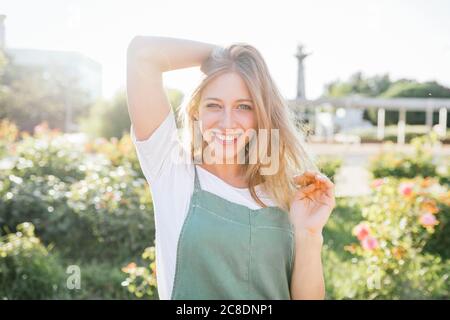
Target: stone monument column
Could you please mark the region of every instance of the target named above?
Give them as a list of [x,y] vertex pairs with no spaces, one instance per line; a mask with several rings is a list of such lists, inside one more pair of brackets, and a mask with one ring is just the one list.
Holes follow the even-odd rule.
[[299,44],[297,47],[297,52],[295,56],[298,60],[298,67],[297,88],[297,94],[296,99],[306,99],[305,87],[305,83],[304,68],[303,61],[306,57],[310,55],[310,53],[305,53],[303,49],[304,49],[303,45]]

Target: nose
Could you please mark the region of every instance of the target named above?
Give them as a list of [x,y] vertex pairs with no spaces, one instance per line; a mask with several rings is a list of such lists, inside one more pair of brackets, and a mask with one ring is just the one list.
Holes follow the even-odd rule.
[[224,113],[223,111],[222,117],[220,122],[221,126],[221,129],[225,130],[226,129],[233,129],[235,124],[235,119],[234,121],[233,113],[231,108],[224,108]]

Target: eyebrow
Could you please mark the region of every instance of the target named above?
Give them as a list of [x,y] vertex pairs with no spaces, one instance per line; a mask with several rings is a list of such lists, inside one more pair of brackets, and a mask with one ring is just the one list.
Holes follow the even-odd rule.
[[[252,103],[254,102],[250,99],[237,99],[236,102],[242,102],[244,101]],[[207,100],[214,100],[222,102],[222,100],[218,98],[211,97],[208,97],[204,99]]]

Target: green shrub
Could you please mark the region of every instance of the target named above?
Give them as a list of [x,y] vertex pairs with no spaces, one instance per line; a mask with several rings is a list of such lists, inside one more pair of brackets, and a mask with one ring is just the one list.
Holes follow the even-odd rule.
[[130,168],[120,167],[113,169],[109,166],[96,163],[87,169],[86,178],[71,184],[65,183],[53,175],[39,176],[31,175],[27,180],[4,171],[0,173],[0,224],[12,230],[18,224],[24,221],[29,221],[36,225],[37,230],[45,244],[53,243],[61,253],[68,257],[88,259],[114,259],[118,261],[122,261],[142,251],[154,238],[154,225],[150,192],[146,181]]
[[59,298],[64,295],[65,274],[56,257],[49,253],[49,249],[44,246],[34,234],[34,226],[30,223],[24,223],[17,226],[17,232],[9,234],[0,238],[0,299],[52,299]]
[[[424,250],[433,254],[438,254],[444,259],[450,259],[450,191],[445,192],[447,193],[442,193],[439,197],[437,202],[440,215],[439,224],[435,226],[434,231],[429,240],[425,245]],[[447,189],[448,191],[448,184]]]
[[109,262],[96,263],[88,262],[89,263],[81,262],[72,264],[78,265],[80,269],[80,288],[76,290],[71,290],[71,299],[81,299],[85,300],[98,299],[104,300],[119,299],[135,299],[135,296],[126,289],[121,284],[123,280],[123,273],[120,269],[120,265]]
[[444,164],[439,165],[437,168],[437,173],[439,178],[439,182],[448,186],[450,185],[450,157],[446,157],[444,161]]
[[12,153],[13,153],[14,143],[17,139],[19,135],[18,129],[16,125],[7,119],[2,119],[0,122],[0,159]]
[[32,175],[39,176],[53,175],[65,182],[70,183],[78,180],[84,178],[85,174],[84,169],[82,165],[84,161],[84,155],[82,147],[74,143],[70,143],[64,136],[55,131],[50,131],[46,125],[43,124],[35,128],[36,132],[34,136],[25,134],[21,140],[15,144],[15,151],[11,166],[13,175],[26,179],[30,178]]
[[[119,140],[114,138],[110,140],[98,139],[83,145],[68,142],[66,138],[55,130],[50,131],[44,123],[36,128],[34,136],[22,132],[22,140],[17,141],[18,132],[10,130],[13,126],[3,121],[0,127],[0,159],[7,155],[9,164],[0,171],[0,268],[0,299],[64,299],[68,298],[85,299],[125,299],[136,298],[140,293],[131,293],[128,287],[123,287],[124,275],[120,268],[134,256],[141,253],[154,239],[154,225],[150,192],[141,170],[130,136],[126,134]],[[64,287],[66,277],[60,261],[67,265],[79,265],[81,273],[81,290],[69,290]],[[51,255],[48,251],[50,246],[56,248]],[[34,237],[34,227],[40,238]],[[25,225],[29,236],[24,236]],[[25,221],[31,222],[26,224],[15,227]],[[152,298],[148,293],[142,298]]]
[[110,162],[110,165],[115,167],[122,166],[127,166],[132,168],[140,177],[144,178],[137,155],[134,145],[129,134],[125,133],[120,139],[114,137],[109,140],[102,138],[98,138],[91,141],[85,144],[85,151],[91,154],[96,154],[105,156]]
[[5,171],[0,173],[0,225],[6,228],[10,231],[14,230],[15,226],[25,221],[32,222],[41,238],[46,243],[56,242],[58,246],[62,247],[71,244],[71,242],[79,240],[76,233],[70,232],[79,229],[84,230],[85,226],[76,227],[81,222],[75,214],[70,209],[67,205],[66,193],[68,190],[68,185],[53,175],[41,176],[32,175],[25,179],[14,175]]
[[[432,135],[414,138],[411,142],[415,149],[413,154],[406,154],[398,152],[383,152],[377,155],[370,160],[369,169],[375,178],[379,178],[391,176],[398,177],[412,178],[416,176],[429,177],[433,177],[437,176],[437,169],[432,156],[431,148],[439,143],[435,134],[430,134]],[[389,142],[385,144],[392,146]]]
[[335,288],[334,292],[340,297],[372,299],[405,299],[428,298],[449,298],[448,282],[450,261],[423,251],[427,244],[436,232],[439,225],[446,224],[449,212],[448,207],[448,190],[437,184],[437,179],[416,178],[412,180],[386,178],[375,180],[372,185],[374,191],[372,195],[366,198],[362,205],[362,216],[364,220],[353,229],[353,234],[360,240],[359,244],[354,243],[344,248],[355,256],[345,272],[352,275],[346,279],[332,282],[335,286],[341,281],[340,288]]
[[323,254],[325,263],[324,267],[326,290],[326,299],[360,299],[364,300],[371,299],[448,299],[449,295],[448,283],[448,277],[450,265],[448,261],[444,261],[439,257],[434,256],[427,254],[417,256],[414,260],[410,260],[402,266],[401,270],[393,271],[375,261],[367,261],[360,258],[354,258],[350,260],[343,260],[339,258],[335,251],[329,249],[324,246]]
[[122,282],[122,286],[126,287],[130,293],[134,294],[138,298],[143,298],[158,299],[156,276],[155,247],[147,247],[141,255],[142,259],[146,261],[146,266],[140,266],[138,267],[136,263],[132,262],[126,266],[122,268],[122,272],[126,273],[128,275],[126,279]]
[[353,256],[348,252],[344,250],[344,247],[352,243],[354,239],[352,235],[352,228],[357,222],[361,220],[362,202],[361,197],[336,197],[336,207],[334,208],[329,220],[325,226],[323,232],[324,242],[324,246],[326,246],[341,258],[349,259]]
[[80,230],[95,238],[95,244],[79,246],[77,256],[95,257],[103,259],[117,259],[121,261],[140,252],[154,240],[154,227],[153,210],[149,187],[146,181],[138,176],[131,168],[120,166],[109,171],[107,175],[103,176],[94,172],[88,174],[86,178],[71,185],[67,197],[68,205],[87,226],[87,230]]
[[334,182],[335,176],[341,167],[343,162],[342,159],[333,157],[325,156],[319,156],[317,160],[317,166],[321,172],[327,176],[330,180]]

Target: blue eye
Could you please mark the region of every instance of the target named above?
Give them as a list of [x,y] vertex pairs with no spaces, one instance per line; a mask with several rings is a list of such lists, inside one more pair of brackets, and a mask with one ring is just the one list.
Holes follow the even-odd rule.
[[[249,105],[244,104],[240,104],[238,107],[239,109],[250,110],[253,108]],[[206,107],[209,108],[216,108],[216,107],[220,108],[221,106],[217,104],[207,104]]]
[[239,104],[239,107],[244,106],[245,108],[243,109],[250,110],[253,108],[250,106],[245,104],[241,104],[240,106]]

